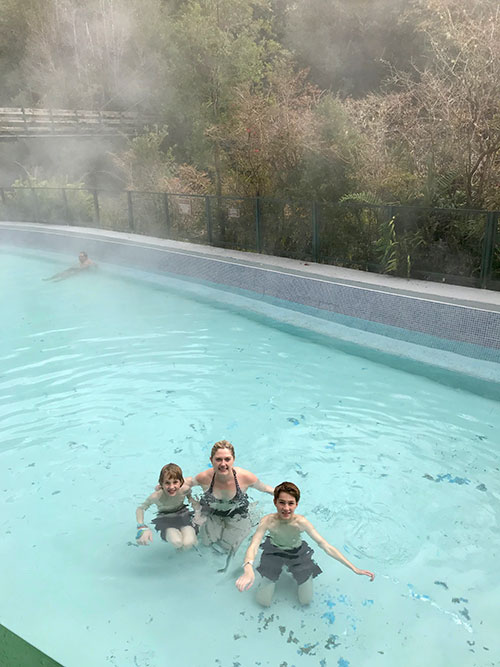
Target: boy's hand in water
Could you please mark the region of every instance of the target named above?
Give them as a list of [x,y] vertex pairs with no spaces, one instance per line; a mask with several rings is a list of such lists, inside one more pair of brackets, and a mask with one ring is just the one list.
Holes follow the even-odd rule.
[[369,571],[356,568],[355,573],[359,575],[364,575],[369,577],[371,582],[372,581],[374,580],[375,574]]
[[147,546],[148,544],[152,543],[153,539],[152,531],[148,528],[147,529],[143,531],[139,537],[137,538],[137,542],[139,545],[143,545]]
[[242,591],[250,589],[253,584],[255,579],[255,575],[252,567],[250,566],[245,571],[237,580],[235,584],[238,590]]

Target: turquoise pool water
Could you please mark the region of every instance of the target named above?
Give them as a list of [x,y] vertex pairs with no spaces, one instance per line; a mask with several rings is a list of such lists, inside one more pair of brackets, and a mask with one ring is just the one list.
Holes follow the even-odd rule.
[[[497,628],[500,485],[498,447],[500,412],[497,402],[355,356],[304,338],[292,327],[278,327],[210,301],[204,302],[102,266],[100,272],[53,284],[40,281],[73,260],[2,253],[2,334],[0,346],[0,488],[2,503],[0,622],[68,667],[95,665],[162,667],[175,659],[192,666],[243,667],[266,664],[275,667],[389,665],[498,665],[500,650]],[[157,538],[149,549],[135,546],[135,507],[151,492],[162,464],[174,460],[190,475],[207,467],[210,444],[224,437],[234,442],[238,463],[272,485],[290,479],[302,488],[301,510],[324,536],[358,565],[377,573],[374,583],[352,574],[317,548],[314,554],[324,573],[316,581],[314,604],[305,610],[297,606],[293,583],[285,576],[280,581],[272,608],[261,611],[251,592],[241,595],[234,586],[244,549],[226,574],[215,573],[222,559],[206,549],[179,555]],[[255,492],[259,513],[273,511],[269,497]]]

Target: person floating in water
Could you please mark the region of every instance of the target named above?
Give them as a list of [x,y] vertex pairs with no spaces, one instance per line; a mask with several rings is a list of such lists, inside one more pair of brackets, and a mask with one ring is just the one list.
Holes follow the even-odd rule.
[[87,270],[91,268],[97,268],[96,263],[89,259],[87,253],[83,251],[81,251],[78,258],[80,263],[77,266],[71,267],[50,277],[42,279],[48,281],[58,281],[66,279],[73,275],[80,273],[82,271]]
[[249,486],[259,491],[272,494],[273,488],[259,480],[256,475],[242,468],[234,467],[235,453],[233,445],[224,439],[214,444],[211,452],[210,459],[213,467],[198,474],[189,482],[191,486],[200,485],[204,492],[200,499],[201,512],[197,513],[195,520],[200,526],[200,535],[204,545],[218,547],[228,554],[226,564],[221,572],[226,570],[232,557],[242,542],[252,530],[252,523],[249,513],[249,500],[246,492]]
[[236,580],[236,587],[241,591],[247,590],[253,585],[255,578],[253,564],[260,544],[266,533],[269,533],[261,546],[263,551],[257,571],[264,577],[257,593],[257,601],[263,606],[267,607],[271,604],[276,582],[284,566],[288,568],[298,585],[298,596],[300,604],[305,605],[311,602],[313,594],[313,578],[323,572],[312,558],[313,550],[301,537],[301,533],[305,532],[329,555],[359,575],[367,575],[372,582],[375,575],[369,571],[359,569],[351,563],[334,547],[325,540],[305,517],[294,514],[300,498],[300,492],[297,486],[290,482],[283,482],[274,489],[274,502],[276,513],[266,515],[262,518],[247,550],[244,560],[244,573]]
[[139,545],[149,545],[153,540],[152,530],[144,523],[144,512],[154,503],[158,509],[158,513],[152,522],[162,539],[170,543],[177,549],[189,549],[197,544],[196,534],[192,521],[193,513],[187,504],[186,499],[194,502],[191,496],[190,486],[185,482],[181,468],[172,462],[162,467],[159,478],[159,489],[154,492],[136,509],[137,531],[136,539]]

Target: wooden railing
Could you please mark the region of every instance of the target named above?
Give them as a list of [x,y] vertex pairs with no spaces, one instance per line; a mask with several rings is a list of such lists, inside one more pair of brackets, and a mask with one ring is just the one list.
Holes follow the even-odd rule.
[[9,140],[25,138],[46,137],[83,137],[129,135],[137,134],[145,127],[159,124],[159,119],[150,115],[137,112],[102,111],[56,109],[24,108],[0,108],[0,140]]

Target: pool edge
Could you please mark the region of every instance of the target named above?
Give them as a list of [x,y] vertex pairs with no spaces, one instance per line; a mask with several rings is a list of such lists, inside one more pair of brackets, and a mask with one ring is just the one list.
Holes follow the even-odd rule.
[[0,623],[0,665],[7,667],[63,667],[60,663],[55,660]]

